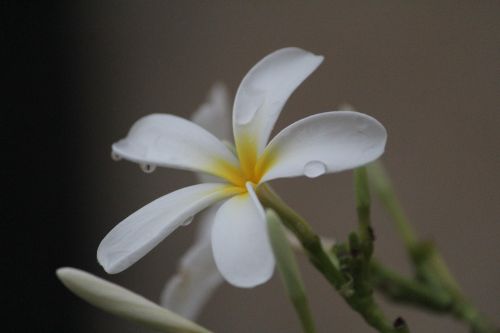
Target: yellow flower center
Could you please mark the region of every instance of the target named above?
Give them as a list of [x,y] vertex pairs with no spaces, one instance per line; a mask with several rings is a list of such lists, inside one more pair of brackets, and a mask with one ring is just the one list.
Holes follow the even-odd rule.
[[225,179],[229,182],[236,186],[241,187],[246,189],[245,185],[248,181],[254,184],[259,184],[263,176],[275,159],[270,157],[268,153],[260,157],[258,155],[258,151],[256,143],[250,136],[242,136],[238,142],[236,148],[240,166],[235,166],[224,160],[217,161],[213,168],[214,172],[213,173]]

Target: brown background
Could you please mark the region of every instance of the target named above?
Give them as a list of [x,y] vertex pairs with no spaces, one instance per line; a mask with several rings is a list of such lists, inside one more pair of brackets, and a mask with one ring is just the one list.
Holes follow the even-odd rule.
[[[109,158],[110,144],[125,135],[131,124],[140,117],[153,112],[171,113],[188,117],[204,99],[211,84],[218,79],[227,83],[233,95],[247,70],[268,53],[282,47],[297,46],[325,56],[324,64],[292,95],[275,129],[311,114],[335,109],[339,104],[350,102],[361,112],[372,115],[385,125],[389,134],[385,159],[409,216],[422,236],[435,240],[465,292],[477,306],[499,324],[500,280],[498,241],[500,237],[500,174],[500,114],[499,109],[500,75],[500,3],[496,1],[303,1],[188,1],[111,1],[104,3],[82,1],[70,14],[76,53],[71,57],[80,70],[82,112],[77,120],[80,138],[76,160],[81,170],[76,187],[81,224],[72,226],[81,262],[67,263],[106,277],[94,259],[97,246],[109,229],[126,216],[159,196],[195,182],[194,176],[186,172],[164,169],[147,176],[137,166],[128,162],[115,163]],[[276,275],[271,282],[249,291],[225,285],[211,300],[200,319],[201,323],[217,332],[300,332],[299,325]],[[355,226],[351,172],[311,179],[276,180],[273,184],[291,206],[303,214],[321,234],[343,239]],[[174,272],[177,260],[189,243],[196,228],[190,227],[177,231],[141,261],[125,272],[108,278],[155,300],[167,278]],[[301,264],[319,332],[372,332],[302,258]],[[386,215],[376,205],[373,219],[377,234],[376,256],[401,272],[409,272],[402,245]],[[403,315],[414,332],[467,332],[465,328],[451,319],[381,302],[390,316]],[[79,325],[86,332],[141,332],[139,328],[86,306]]]

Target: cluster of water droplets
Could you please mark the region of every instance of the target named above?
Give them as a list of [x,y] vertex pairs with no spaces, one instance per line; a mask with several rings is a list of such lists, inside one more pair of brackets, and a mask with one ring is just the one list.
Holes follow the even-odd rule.
[[123,158],[120,155],[113,151],[111,153],[111,157],[113,161],[119,161]]
[[[157,166],[149,163],[140,163],[139,166],[142,171],[146,173],[151,173],[155,171]],[[122,157],[118,154],[116,152],[112,151],[111,153],[111,157],[113,161],[118,161],[122,160]]]

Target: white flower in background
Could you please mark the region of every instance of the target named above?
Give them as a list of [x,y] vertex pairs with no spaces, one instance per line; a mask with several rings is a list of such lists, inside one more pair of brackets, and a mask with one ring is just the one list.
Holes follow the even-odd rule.
[[[210,207],[202,213],[198,228],[198,232],[194,243],[181,258],[177,273],[168,280],[161,294],[160,301],[161,305],[187,318],[195,319],[216,288],[222,284],[224,280],[217,268],[213,258],[211,246],[211,230],[216,212],[220,206],[217,204]],[[199,108],[191,117],[192,121],[209,131],[220,139],[229,142],[231,138],[230,103],[227,89],[221,84],[217,84],[210,90],[208,101]],[[198,173],[197,176],[202,183],[212,181],[216,178],[202,173]]]
[[297,48],[286,48],[271,53],[254,66],[244,78],[237,91],[233,109],[233,130],[236,154],[215,136],[194,123],[174,115],[154,114],[139,119],[131,128],[127,137],[113,145],[113,156],[140,163],[146,171],[162,166],[207,173],[219,178],[218,182],[204,183],[187,187],[163,196],[137,211],[113,228],[100,244],[97,255],[100,263],[108,273],[117,273],[131,266],[173,231],[205,208],[220,201],[225,200],[217,211],[211,233],[212,250],[216,265],[224,278],[231,284],[241,287],[252,287],[265,282],[272,276],[275,262],[267,236],[264,212],[254,192],[256,186],[273,179],[306,175],[312,177],[354,168],[373,161],[383,153],[386,140],[386,132],[383,126],[373,118],[360,113],[348,111],[326,112],[307,117],[290,125],[279,133],[268,143],[271,131],[286,101],[299,84],[313,72],[322,61],[322,57]]
[[196,240],[183,256],[180,261],[178,272],[168,280],[160,296],[160,304],[165,307],[189,319],[196,319],[203,307],[212,295],[216,288],[220,286],[224,281],[216,266],[212,253],[211,244],[211,228],[213,219],[217,210],[218,206],[215,206],[208,209],[199,222],[201,225]]

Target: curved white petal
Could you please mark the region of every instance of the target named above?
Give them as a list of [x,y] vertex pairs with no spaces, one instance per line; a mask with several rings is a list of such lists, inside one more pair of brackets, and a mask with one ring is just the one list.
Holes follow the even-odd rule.
[[364,114],[350,111],[336,111],[317,114],[298,121],[281,131],[269,144],[259,162],[258,166],[263,174],[262,182],[278,178],[299,176],[304,175],[313,178],[326,173],[336,172],[361,166],[378,158],[384,152],[387,134],[385,128],[375,119]]
[[161,305],[189,319],[195,319],[216,288],[224,281],[215,264],[212,253],[210,242],[195,243],[196,244],[190,248],[183,258],[178,273],[169,280],[161,296]]
[[248,150],[248,145],[241,141],[251,141],[250,145],[254,145],[252,154],[257,156],[263,151],[273,127],[286,101],[293,92],[319,65],[324,60],[322,56],[315,55],[299,48],[290,47],[278,50],[270,54],[257,63],[247,74],[242,81],[239,87],[235,98],[233,114],[233,128],[237,150],[241,159],[242,149]]
[[131,128],[127,137],[112,145],[113,155],[119,158],[123,158],[138,163],[170,167],[210,173],[219,176],[224,176],[224,170],[220,167],[221,161],[233,167],[237,167],[239,163],[233,153],[219,140],[213,135],[191,121],[170,114],[152,114],[139,119]]
[[[211,133],[224,142],[232,142],[232,136],[230,102],[227,87],[221,83],[215,83],[209,92],[207,101],[196,110],[191,117],[191,120]],[[221,178],[204,173],[197,173],[197,178],[202,182],[219,182]]]
[[229,94],[226,86],[221,83],[215,83],[209,92],[207,101],[196,110],[191,117],[191,120],[211,133],[221,140],[232,142],[231,114]]
[[218,201],[241,191],[241,189],[223,184],[212,184],[208,183],[190,186],[173,192],[157,199],[135,212],[113,228],[105,237],[100,244],[97,253],[98,260],[107,272],[112,274],[123,271],[141,258],[178,227],[191,218],[197,213],[208,206]]
[[196,240],[181,259],[178,271],[167,283],[161,295],[161,305],[187,318],[195,319],[217,287],[221,285],[224,281],[215,264],[212,253],[211,244],[211,229],[216,212],[219,206],[214,205],[204,212],[199,225],[198,235]]
[[211,235],[212,229],[214,222],[216,213],[222,204],[222,202],[219,202],[212,205],[204,211],[201,215],[199,219],[198,228],[197,228],[195,241],[198,242],[205,242],[203,241],[211,242]]
[[275,262],[267,234],[266,225],[260,211],[247,193],[232,198],[225,202],[217,212],[212,230],[212,246],[215,262],[223,277],[230,283],[239,287],[253,287],[269,280],[273,273]]
[[122,287],[83,271],[68,267],[57,269],[56,274],[63,284],[76,295],[98,308],[126,319],[136,322],[156,331],[182,333],[210,333],[208,330],[182,317],[163,308],[139,295],[132,292]]

